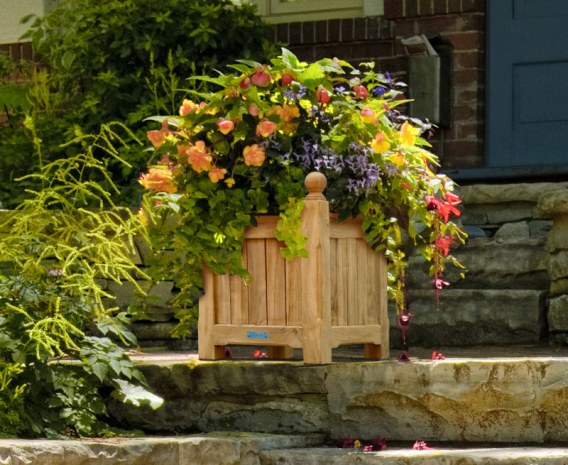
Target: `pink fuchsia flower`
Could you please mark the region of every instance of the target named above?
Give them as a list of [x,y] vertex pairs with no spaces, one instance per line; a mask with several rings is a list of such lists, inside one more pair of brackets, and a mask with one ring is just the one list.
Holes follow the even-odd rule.
[[232,120],[220,118],[221,119],[218,119],[216,123],[218,127],[220,132],[225,135],[226,135],[232,131],[233,131],[235,126],[233,121]]
[[316,97],[318,101],[322,104],[328,104],[331,98],[329,91],[327,89],[320,85],[316,91]]
[[353,90],[355,94],[355,98],[358,99],[364,99],[368,98],[369,94],[367,89],[364,85],[360,84],[358,84],[353,87]]
[[139,181],[141,185],[148,189],[161,192],[174,193],[176,192],[176,187],[172,183],[172,172],[167,166],[159,166],[157,167],[150,168],[148,173],[144,173],[140,176]]
[[415,450],[434,450],[434,448],[428,446],[426,442],[422,441],[416,441],[413,446],[412,449]]
[[375,113],[371,108],[365,107],[360,112],[361,119],[362,119],[364,123],[376,125],[378,122]]
[[223,168],[213,167],[208,173],[209,178],[213,183],[217,183],[224,178],[227,172],[227,170]]
[[447,257],[449,255],[450,249],[452,245],[454,240],[453,237],[449,236],[441,236],[443,237],[438,237],[436,238],[434,243],[436,247],[442,251],[443,255]]
[[241,89],[247,89],[250,85],[251,80],[250,79],[249,77],[245,77],[240,81],[239,85]]
[[261,87],[265,87],[269,85],[271,81],[271,77],[269,73],[266,72],[265,67],[260,66],[262,67],[258,67],[251,77],[251,82],[256,86]]
[[437,291],[442,290],[444,286],[448,286],[450,283],[446,281],[444,281],[441,277],[441,275],[437,274],[433,279],[432,281]]
[[371,147],[375,153],[383,153],[390,149],[390,141],[384,132],[379,131],[371,142]]
[[446,357],[443,353],[435,351],[433,351],[431,357],[431,358],[433,361],[440,360],[445,360],[446,358]]
[[419,129],[414,127],[406,120],[402,125],[400,129],[399,136],[399,140],[402,146],[410,146],[414,145],[416,138],[419,133]]
[[250,104],[248,108],[248,112],[251,116],[255,117],[259,115],[260,111],[257,105],[253,104]]
[[438,207],[438,212],[442,217],[444,222],[448,221],[451,214],[459,217],[461,215],[461,211],[455,206],[460,204],[461,200],[459,196],[448,191],[445,195],[445,200],[441,201]]
[[263,137],[267,137],[274,133],[277,129],[277,125],[273,122],[267,119],[263,119],[265,120],[260,121],[257,126],[256,129],[256,135],[259,136]]
[[206,146],[204,141],[199,140],[195,144],[188,147],[186,153],[189,163],[195,171],[199,173],[205,171],[209,171],[211,167],[212,158]]
[[246,146],[243,151],[244,161],[247,166],[262,166],[266,157],[265,149],[256,144],[251,145],[253,146]]
[[282,76],[282,83],[283,85],[288,86],[292,83],[294,78],[293,77],[290,73],[284,73]]

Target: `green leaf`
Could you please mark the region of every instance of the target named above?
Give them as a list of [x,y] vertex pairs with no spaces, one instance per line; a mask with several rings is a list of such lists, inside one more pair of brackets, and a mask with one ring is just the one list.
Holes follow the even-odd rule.
[[143,406],[148,406],[154,410],[155,410],[162,406],[164,402],[164,399],[150,392],[144,388],[133,384],[125,380],[115,379],[114,382],[117,388],[113,393],[113,396],[122,402],[131,404],[138,407]]
[[325,74],[322,69],[317,63],[313,63],[303,72],[299,75],[298,80],[304,84],[307,88],[313,90],[324,80]]

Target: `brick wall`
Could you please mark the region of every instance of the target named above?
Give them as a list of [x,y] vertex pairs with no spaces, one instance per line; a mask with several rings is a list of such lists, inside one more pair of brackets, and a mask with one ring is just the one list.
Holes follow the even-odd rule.
[[17,61],[22,59],[29,60],[33,60],[33,52],[31,43],[27,42],[22,43],[0,44],[0,53],[4,53],[8,55],[13,61]]
[[437,130],[431,142],[435,153],[439,156],[444,168],[464,168],[481,166],[483,162],[485,62],[485,0],[385,0],[385,16],[376,17],[282,24],[276,25],[276,41],[288,44],[290,49],[304,60],[315,60],[325,57],[337,56],[356,63],[360,61],[376,60],[380,70],[390,72],[406,82],[406,53],[399,39],[417,34],[424,34],[428,37],[438,35],[453,46],[453,67],[451,79],[452,120],[449,128]]

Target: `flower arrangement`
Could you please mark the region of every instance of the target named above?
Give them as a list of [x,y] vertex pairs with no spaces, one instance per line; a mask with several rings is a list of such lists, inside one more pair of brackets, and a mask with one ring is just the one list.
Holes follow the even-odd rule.
[[[150,169],[139,180],[148,189],[141,212],[144,219],[158,227],[161,249],[175,248],[178,261],[165,267],[171,272],[173,266],[179,278],[180,304],[191,306],[201,291],[200,273],[202,260],[216,272],[225,273],[227,269],[244,277],[248,276],[242,265],[241,252],[245,228],[255,224],[255,217],[264,214],[280,215],[276,237],[283,242],[282,255],[287,258],[304,255],[306,238],[302,236],[300,219],[305,195],[304,178],[312,170],[326,174],[329,183],[324,195],[340,219],[361,215],[367,242],[377,250],[385,250],[390,264],[389,289],[400,310],[404,310],[404,271],[407,264],[403,243],[410,240],[430,264],[430,271],[436,290],[448,285],[442,274],[448,262],[461,266],[451,254],[451,246],[464,240],[465,234],[451,218],[459,216],[459,197],[450,178],[437,173],[437,157],[428,151],[429,143],[421,136],[432,127],[416,119],[406,117],[398,108],[408,102],[403,98],[404,84],[374,70],[374,63],[363,63],[357,68],[340,59],[323,59],[313,63],[303,62],[285,48],[281,55],[267,64],[242,60],[232,66],[233,72],[212,77],[203,76],[191,78],[206,82],[215,91],[195,94],[199,103],[185,98],[176,116],[152,117],[163,126],[147,134],[154,148]],[[173,212],[178,221],[168,223],[165,218]]]

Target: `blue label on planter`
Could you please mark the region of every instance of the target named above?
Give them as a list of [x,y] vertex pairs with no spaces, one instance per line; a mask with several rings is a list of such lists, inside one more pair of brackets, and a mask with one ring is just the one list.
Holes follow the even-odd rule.
[[267,332],[249,331],[248,331],[246,335],[247,338],[250,339],[268,339],[269,337]]

